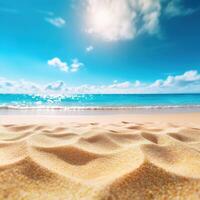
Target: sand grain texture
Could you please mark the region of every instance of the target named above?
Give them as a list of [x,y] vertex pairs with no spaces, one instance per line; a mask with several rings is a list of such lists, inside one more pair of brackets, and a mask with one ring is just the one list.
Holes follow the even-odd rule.
[[171,124],[137,123],[123,121],[120,123],[110,123],[106,124],[96,123],[68,123],[60,125],[28,124],[21,125],[17,124],[0,125],[0,199],[19,200],[83,200],[141,200],[146,200],[154,199],[161,200],[165,199],[196,200],[200,199],[200,128],[185,126],[179,126]]

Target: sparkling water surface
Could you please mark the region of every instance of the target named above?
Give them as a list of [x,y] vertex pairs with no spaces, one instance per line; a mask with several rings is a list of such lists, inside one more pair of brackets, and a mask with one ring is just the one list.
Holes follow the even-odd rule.
[[46,108],[63,108],[61,107],[70,108],[76,107],[83,108],[101,108],[99,107],[105,108],[109,107],[110,108],[117,108],[122,107],[120,108],[139,107],[160,107],[164,106],[173,107],[196,106],[200,106],[200,94],[84,94],[63,96],[59,96],[55,97],[51,96],[46,96],[19,94],[0,94],[0,107],[3,108]]

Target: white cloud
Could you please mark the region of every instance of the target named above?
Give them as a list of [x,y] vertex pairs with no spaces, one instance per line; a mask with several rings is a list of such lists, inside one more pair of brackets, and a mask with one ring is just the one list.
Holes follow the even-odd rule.
[[22,80],[16,81],[9,80],[5,78],[0,78],[0,92],[3,93],[23,93],[27,94],[29,93],[33,94],[36,93],[40,93],[42,92],[40,86],[38,84],[30,82],[31,81],[26,81]]
[[117,82],[109,86],[109,88],[129,88],[131,85],[132,84],[128,81],[123,82],[119,83]]
[[0,84],[1,88],[5,88],[14,87],[15,83],[12,81],[8,81],[8,80],[4,78],[0,78]]
[[63,81],[59,81],[52,83],[48,84],[45,88],[46,91],[59,91],[63,90],[63,89],[65,85]]
[[188,15],[193,13],[194,11],[195,13],[195,9],[187,8],[184,7],[182,1],[183,0],[172,0],[170,1],[169,1],[165,9],[165,12],[169,17],[182,16]]
[[161,87],[163,83],[163,80],[159,80],[161,79],[157,80],[149,86],[153,88],[154,87]]
[[143,85],[142,84],[139,80],[136,80],[134,84],[135,87],[139,87]]
[[155,81],[155,82],[148,86],[150,92],[151,91],[156,91],[159,93],[185,93],[200,92],[200,74],[195,70],[190,70],[192,71],[188,71],[181,75],[173,76],[169,76],[165,79],[164,80],[160,79]]
[[197,70],[186,71],[183,75],[172,76],[168,76],[165,80],[158,80],[154,82],[151,86],[154,87],[183,87],[187,86],[187,87],[191,85],[200,84],[200,75]]
[[127,81],[121,82],[116,81],[109,85],[90,85],[86,84],[74,87],[66,85],[63,81],[58,81],[44,85],[32,83],[32,82],[22,80],[16,81],[12,81],[5,78],[0,78],[0,93],[18,93],[33,94],[50,95],[48,94],[57,95],[77,94],[90,93],[98,93],[102,94],[102,93],[106,94],[115,93],[125,93],[129,94],[140,93],[187,93],[200,92],[200,74],[195,70],[191,70],[179,75],[173,76],[169,76],[165,79],[158,79],[151,83],[144,83],[138,80],[134,82]]
[[90,34],[100,38],[106,41],[113,41],[133,39],[142,33],[146,33],[151,35],[159,33],[160,29],[160,16],[166,16],[171,17],[182,16],[191,14],[198,9],[185,8],[182,0],[86,0],[86,32]]
[[67,63],[66,62],[62,62],[59,58],[56,57],[50,60],[48,60],[48,65],[59,69],[60,70],[66,72],[68,72],[69,68]]
[[66,23],[66,22],[63,18],[59,17],[49,17],[44,19],[46,20],[46,21],[55,26],[59,28],[63,27]]
[[91,46],[86,47],[86,51],[89,52],[90,52],[94,50],[94,47],[90,45]]
[[77,59],[73,59],[72,62],[73,63],[69,66],[71,67],[70,70],[72,72],[77,72],[82,65],[83,67],[83,63],[79,62],[79,60]]
[[69,65],[65,62],[63,62],[57,57],[54,58],[48,61],[48,65],[59,69],[60,70],[66,72],[77,72],[80,68],[80,67],[85,65],[82,63],[77,59],[73,59],[71,64]]
[[96,0],[87,0],[87,14],[86,12],[87,18],[87,32],[98,36],[108,41],[115,41],[119,40],[132,39],[136,37],[139,33],[146,32],[150,34],[156,33],[159,27],[159,18],[161,10],[161,4],[159,0],[100,0],[102,1]]

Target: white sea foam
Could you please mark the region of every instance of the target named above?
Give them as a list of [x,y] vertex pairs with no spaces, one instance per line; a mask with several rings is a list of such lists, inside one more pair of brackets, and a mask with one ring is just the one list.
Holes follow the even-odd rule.
[[150,110],[171,109],[193,109],[197,108],[200,109],[200,105],[160,105],[142,106],[38,106],[30,106],[12,105],[0,105],[0,110],[54,110],[73,111],[78,111],[101,110]]

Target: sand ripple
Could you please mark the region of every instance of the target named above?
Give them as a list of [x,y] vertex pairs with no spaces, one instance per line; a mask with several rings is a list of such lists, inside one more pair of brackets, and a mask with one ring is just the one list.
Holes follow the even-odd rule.
[[50,125],[22,125],[12,124],[0,126],[0,199],[5,199],[16,200],[20,199],[73,200],[80,199],[89,200],[95,199],[108,200],[117,199],[121,200],[146,199],[200,199],[200,129],[191,127],[178,126],[171,124],[156,124],[152,123],[138,124],[124,121],[118,124],[82,123],[69,123],[65,125],[55,127]]

